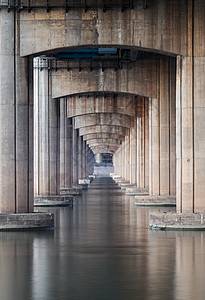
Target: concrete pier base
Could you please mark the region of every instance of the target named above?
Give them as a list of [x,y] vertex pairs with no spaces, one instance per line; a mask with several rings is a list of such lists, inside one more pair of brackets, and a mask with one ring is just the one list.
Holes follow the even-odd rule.
[[82,194],[82,188],[63,188],[60,190],[60,194],[61,196],[65,195],[68,195],[77,196]]
[[125,194],[128,196],[140,196],[142,197],[149,196],[149,192],[148,189],[144,188],[126,188]]
[[51,207],[62,206],[72,206],[73,204],[73,196],[41,196],[43,195],[39,196],[39,195],[34,197],[34,206],[37,207],[48,207],[53,206]]
[[174,196],[162,196],[164,195],[156,196],[146,196],[142,195],[144,196],[137,196],[135,197],[136,201],[135,200],[135,205],[140,206],[176,206],[176,197]]
[[37,212],[39,213],[26,213],[6,214],[0,214],[0,231],[21,230],[43,230],[54,229],[54,215],[51,213],[41,213]]
[[150,216],[149,223],[150,229],[169,230],[205,230],[205,213],[174,213],[170,212],[168,213],[164,212],[166,213],[151,213]]

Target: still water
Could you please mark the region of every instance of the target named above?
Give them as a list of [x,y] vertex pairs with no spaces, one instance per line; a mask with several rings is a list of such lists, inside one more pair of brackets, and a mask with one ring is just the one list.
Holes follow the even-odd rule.
[[134,197],[126,197],[109,178],[102,178],[94,181],[89,190],[84,192],[82,197],[76,199],[73,207],[50,209],[45,210],[55,212],[56,226],[55,231],[37,232],[16,232],[0,233],[0,300],[68,300],[130,300],[134,299],[147,300],[176,299],[181,300],[205,300],[205,232],[176,232],[150,231],[148,227],[149,211],[173,211],[173,208],[161,208],[135,207],[134,202]]

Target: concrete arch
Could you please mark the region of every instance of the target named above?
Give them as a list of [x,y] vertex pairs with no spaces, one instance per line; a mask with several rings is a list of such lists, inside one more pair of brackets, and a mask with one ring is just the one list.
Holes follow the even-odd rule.
[[120,141],[119,141],[115,139],[111,139],[109,140],[101,141],[97,140],[93,140],[87,141],[87,144],[90,146],[103,146],[116,145],[120,145]]
[[94,154],[99,153],[110,153],[112,154],[116,152],[118,148],[117,146],[104,146],[106,147],[100,146],[95,146],[94,148],[94,146],[90,148],[93,152]]
[[67,98],[67,118],[83,115],[93,114],[100,113],[108,113],[123,114],[135,117],[138,113],[137,106],[138,102],[141,98],[134,95],[124,94],[119,94],[114,98],[112,93],[110,94],[99,94],[97,98],[94,96],[88,98],[88,97],[84,95],[79,97],[80,96],[75,96]]
[[[44,9],[33,9],[29,14],[27,10],[21,10],[20,17],[20,33],[21,31],[20,51],[21,55],[25,56],[54,50],[58,51],[64,48],[95,45],[107,45],[111,46],[120,45],[126,45],[130,47],[134,46],[151,50],[155,49],[156,51],[179,54],[187,54],[186,36],[188,29],[187,15],[188,7],[187,1],[163,1],[158,0],[150,3],[148,9],[144,10],[141,1],[134,1],[134,9],[127,9],[122,14],[121,9],[109,10],[103,14],[102,6],[98,9],[91,9],[86,12],[82,9],[78,10],[70,10],[67,14],[64,0],[57,0],[56,5],[61,5],[65,7],[61,8],[51,9],[47,14],[46,5]],[[156,22],[156,15],[158,20],[166,20],[166,22]],[[37,6],[40,0],[35,2]]]
[[133,127],[134,123],[133,118],[129,116],[120,114],[112,113],[100,113],[96,114],[93,114],[83,115],[76,117],[75,118],[75,129],[78,129],[83,127],[99,125],[106,125],[119,126],[128,128]]
[[[92,92],[107,92],[112,91],[118,93],[127,93],[127,92],[138,95],[142,95],[148,97],[152,97],[156,98],[157,94],[156,80],[156,76],[158,64],[156,59],[145,59],[138,61],[130,63],[130,69],[128,68],[120,69],[115,71],[114,69],[105,69],[103,73],[102,70],[93,70],[91,73],[89,68],[80,70],[82,71],[80,73],[78,69],[74,69],[68,72],[66,68],[57,70],[57,73],[55,70],[51,71],[52,75],[52,98],[59,98],[74,94]],[[165,60],[169,58],[164,57]]]
[[87,134],[83,136],[83,140],[86,141],[88,141],[94,139],[116,139],[122,141],[123,141],[125,137],[123,136],[125,135],[121,135],[116,133],[115,134],[109,133],[94,133],[92,134]]
[[79,135],[82,136],[89,134],[96,133],[110,133],[115,134],[126,135],[128,131],[127,128],[118,126],[103,125],[101,126],[92,126],[81,128],[79,130]]

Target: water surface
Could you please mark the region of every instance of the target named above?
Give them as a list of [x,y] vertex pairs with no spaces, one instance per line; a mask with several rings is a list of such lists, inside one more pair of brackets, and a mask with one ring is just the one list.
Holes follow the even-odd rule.
[[205,300],[205,232],[178,232],[150,231],[148,227],[149,211],[173,211],[173,208],[161,208],[135,207],[134,202],[134,197],[126,197],[113,183],[111,179],[105,178],[94,181],[89,190],[84,192],[82,197],[76,199],[73,207],[49,209],[43,209],[55,213],[56,227],[54,231],[38,232],[9,232],[0,233],[0,300],[65,300],[130,300],[134,299],[147,300],[175,299],[180,300]]

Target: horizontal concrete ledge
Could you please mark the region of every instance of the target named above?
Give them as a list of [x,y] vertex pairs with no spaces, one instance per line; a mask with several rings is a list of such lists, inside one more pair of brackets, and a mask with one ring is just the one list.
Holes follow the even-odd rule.
[[149,192],[147,188],[142,188],[142,189],[135,187],[131,188],[126,188],[126,195],[129,196],[145,196],[143,197],[149,196]]
[[140,196],[135,196],[136,202],[135,200],[135,205],[138,206],[176,206],[176,197],[174,196],[154,196],[148,195],[150,196],[138,195]]
[[50,213],[39,213],[36,212],[32,213],[26,213],[6,214],[0,214],[0,231],[8,231],[27,230],[49,230],[54,229],[54,214]]
[[72,206],[73,204],[73,196],[56,196],[58,195],[50,196],[39,195],[34,197],[34,206],[37,207],[49,207],[66,206]]
[[83,194],[82,193],[82,188],[64,188],[60,190],[60,194],[61,196],[66,195],[71,195],[75,196]]
[[150,194],[146,192],[146,193],[139,192],[135,191],[137,192],[126,192],[125,195],[128,196],[140,196],[140,197],[144,196],[148,196]]
[[159,230],[205,230],[205,214],[203,213],[174,213],[170,212],[166,213],[166,212],[162,213],[158,212],[160,213],[151,213],[149,219],[149,223],[150,229]]

